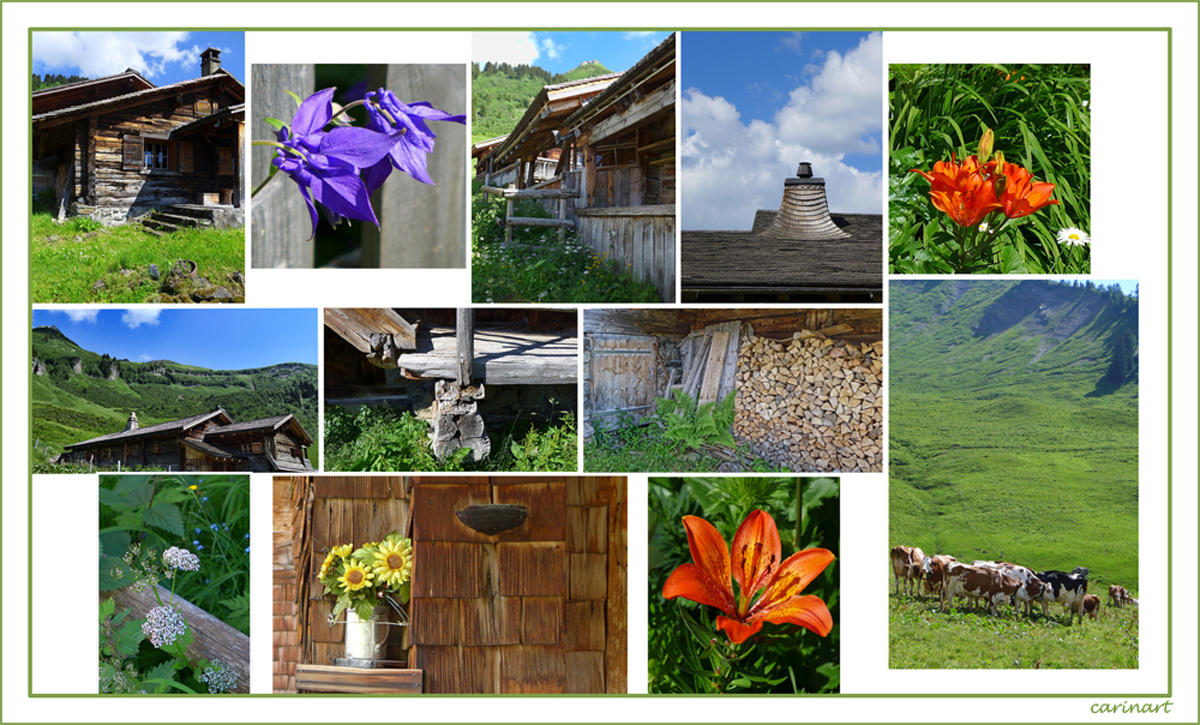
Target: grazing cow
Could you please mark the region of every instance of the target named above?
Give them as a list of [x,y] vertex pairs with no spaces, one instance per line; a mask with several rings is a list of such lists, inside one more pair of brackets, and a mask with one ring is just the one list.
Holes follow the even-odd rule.
[[1127,603],[1132,603],[1136,605],[1137,601],[1131,597],[1129,593],[1124,586],[1114,584],[1109,586],[1109,596],[1113,607],[1120,607]]
[[1043,592],[1049,588],[1046,584],[1035,576],[1031,575],[1028,580],[1023,580],[1015,595],[1016,601],[1024,605],[1025,614],[1028,616],[1032,614],[1033,607],[1035,602],[1042,603]]
[[1094,620],[1096,620],[1100,609],[1100,597],[1094,594],[1088,594],[1084,596],[1082,604],[1082,611]]
[[912,592],[914,579],[919,578],[919,573],[925,556],[920,548],[899,545],[891,548],[890,555],[896,586],[896,596],[900,596],[901,582],[903,580],[907,589]]
[[973,599],[979,599],[985,602],[994,614],[998,614],[997,605],[1010,603],[1021,586],[1021,582],[1005,573],[996,569],[954,563],[946,567],[945,574],[946,595],[951,607],[955,595],[960,593]]
[[1082,623],[1082,610],[1083,600],[1087,593],[1087,578],[1074,573],[1069,574],[1061,571],[1052,570],[1044,572],[1039,572],[1035,575],[1049,586],[1043,593],[1043,613],[1048,616],[1046,609],[1049,602],[1057,602],[1067,608],[1069,612],[1068,624],[1072,623],[1076,614]]
[[945,604],[945,591],[944,587],[945,569],[952,563],[957,563],[955,557],[947,555],[934,555],[926,558],[922,563],[922,576],[926,593],[931,594],[937,592],[944,608]]

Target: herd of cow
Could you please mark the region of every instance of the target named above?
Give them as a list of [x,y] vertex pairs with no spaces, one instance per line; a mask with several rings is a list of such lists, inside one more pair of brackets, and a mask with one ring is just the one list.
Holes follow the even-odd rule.
[[[926,594],[938,593],[943,609],[954,606],[954,597],[961,595],[978,603],[985,603],[994,615],[998,613],[997,605],[1012,604],[1014,615],[1022,605],[1027,615],[1031,613],[1035,604],[1040,604],[1043,616],[1048,616],[1048,606],[1053,603],[1061,604],[1069,611],[1068,624],[1073,623],[1076,614],[1081,624],[1085,613],[1094,620],[1100,611],[1100,596],[1087,593],[1089,569],[1078,567],[1071,573],[1051,570],[1034,573],[1030,568],[1011,563],[977,560],[968,565],[946,555],[925,556],[919,547],[895,546],[890,551],[897,597],[903,584],[911,595],[917,587],[923,587]],[[1108,590],[1112,606],[1139,605],[1123,586],[1111,585]]]

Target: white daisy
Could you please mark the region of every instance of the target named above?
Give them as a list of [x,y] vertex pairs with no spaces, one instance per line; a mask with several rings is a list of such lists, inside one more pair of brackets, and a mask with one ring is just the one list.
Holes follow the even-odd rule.
[[1077,228],[1069,227],[1059,231],[1057,235],[1057,241],[1061,244],[1072,246],[1081,246],[1090,244],[1090,237],[1083,231]]

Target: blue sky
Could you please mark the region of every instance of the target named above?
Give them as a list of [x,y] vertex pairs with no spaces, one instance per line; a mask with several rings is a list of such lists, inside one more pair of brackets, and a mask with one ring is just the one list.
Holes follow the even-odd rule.
[[85,350],[135,362],[166,359],[179,363],[213,369],[246,369],[291,362],[317,364],[317,311],[313,309],[163,309],[141,308],[124,310],[72,308],[34,309],[33,326],[53,325]]
[[670,33],[663,31],[594,31],[558,32],[504,31],[473,34],[472,61],[483,64],[489,61],[516,64],[537,65],[554,74],[568,71],[587,61],[596,60],[609,69],[619,73],[627,70],[667,37]]
[[785,177],[793,176],[799,161],[811,161],[815,175],[826,179],[831,212],[881,213],[883,196],[882,121],[884,97],[882,34],[859,32],[683,32],[681,39],[682,134],[680,155],[684,229],[750,229],[756,209],[778,209]]
[[157,87],[200,77],[200,54],[210,46],[221,50],[221,66],[242,82],[246,82],[244,32],[185,31],[47,31],[33,33],[33,72],[41,75],[49,72],[97,78],[120,73],[129,68],[136,70]]

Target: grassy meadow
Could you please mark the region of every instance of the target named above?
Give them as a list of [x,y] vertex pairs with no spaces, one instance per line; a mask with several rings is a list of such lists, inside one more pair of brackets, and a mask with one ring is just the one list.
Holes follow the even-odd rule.
[[[245,268],[245,229],[209,230],[181,230],[156,238],[135,225],[106,228],[89,219],[76,217],[59,226],[46,211],[33,214],[30,253],[30,294],[34,303],[133,303],[156,302],[156,295],[172,293],[162,288],[162,282],[178,259],[197,262],[197,274],[215,285],[225,284],[234,272],[242,273]],[[153,280],[147,271],[152,263],[160,268],[160,280]],[[97,281],[104,284],[97,290]]]
[[[1110,583],[1138,589],[1138,391],[1136,374],[1118,385],[1106,381],[1113,339],[1136,323],[1136,309],[1102,291],[1067,285],[1017,288],[1010,282],[930,282],[891,285],[889,543],[920,547],[927,554],[949,554],[968,562],[975,559],[1012,561],[1036,570],[1089,568],[1089,591],[1104,596]],[[932,612],[936,606],[906,600],[894,605],[891,620],[891,667],[1034,667],[1033,654],[1045,651],[1042,667],[1137,667],[1136,624],[1132,639],[1106,625],[1071,629],[1047,622],[1024,623],[978,615]],[[1096,636],[1106,643],[1121,642],[1126,649],[1097,664],[1090,650]],[[1018,644],[1002,647],[995,641],[998,630]],[[1038,644],[1025,651],[1019,643],[1028,639]],[[1050,656],[1064,646],[1071,654]]]

